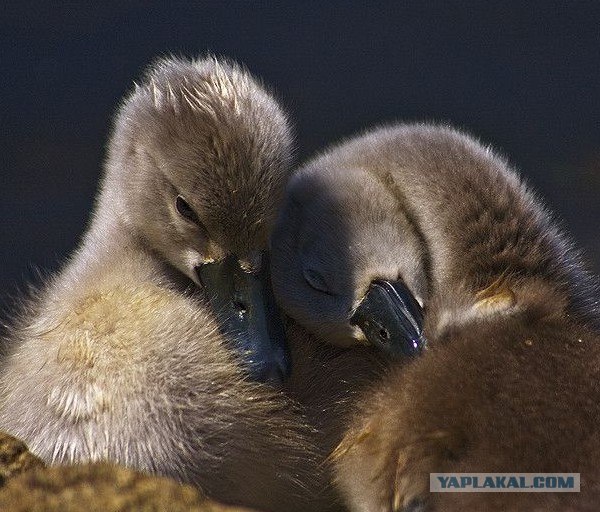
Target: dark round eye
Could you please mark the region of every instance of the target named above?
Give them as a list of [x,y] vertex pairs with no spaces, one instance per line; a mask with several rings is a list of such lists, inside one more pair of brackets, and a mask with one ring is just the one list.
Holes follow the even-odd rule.
[[177,196],[176,203],[176,207],[179,214],[183,217],[192,222],[196,224],[200,223],[197,215],[189,205],[183,198],[182,196]]

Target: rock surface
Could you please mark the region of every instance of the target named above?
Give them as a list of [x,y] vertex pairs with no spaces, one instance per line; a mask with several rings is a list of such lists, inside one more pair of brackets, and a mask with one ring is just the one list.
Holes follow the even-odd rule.
[[102,463],[57,467],[45,467],[44,463],[28,451],[25,444],[10,436],[0,433],[0,510],[9,510],[13,512],[134,512],[184,512],[249,512],[248,509],[220,504],[208,499],[196,488],[178,483],[170,479],[146,475],[129,469]]
[[7,434],[0,432],[0,486],[4,485],[8,479],[31,469],[45,467],[44,463],[28,451],[27,446],[19,440]]

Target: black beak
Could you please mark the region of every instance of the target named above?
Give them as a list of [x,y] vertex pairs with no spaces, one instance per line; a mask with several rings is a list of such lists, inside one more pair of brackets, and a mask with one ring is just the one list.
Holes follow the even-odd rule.
[[378,347],[392,356],[414,356],[420,353],[425,345],[425,340],[422,333],[423,317],[422,308],[402,281],[381,281],[373,281],[365,296],[350,319],[350,323],[361,328],[370,344]]
[[270,280],[267,254],[263,253],[260,269],[248,272],[242,268],[238,259],[232,255],[217,263],[208,263],[196,268],[197,273],[206,293],[207,297],[219,320],[221,331],[229,340],[233,349],[239,353],[250,377],[256,381],[279,385],[291,372],[291,361],[286,343],[282,319],[274,300]]

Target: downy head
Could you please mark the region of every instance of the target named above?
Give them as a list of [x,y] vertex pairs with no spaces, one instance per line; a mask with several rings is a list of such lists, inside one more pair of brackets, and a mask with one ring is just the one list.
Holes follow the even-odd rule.
[[413,225],[396,198],[376,176],[361,168],[322,168],[316,161],[296,173],[288,185],[285,201],[272,237],[272,277],[276,298],[284,311],[326,342],[347,346],[360,342],[371,343],[392,354],[412,354],[419,351],[423,343],[421,330],[422,314],[420,305],[428,292],[423,250]]
[[282,336],[271,301],[264,252],[290,166],[292,138],[286,117],[273,97],[245,70],[235,64],[209,57],[194,61],[173,58],[163,59],[150,68],[141,84],[126,98],[117,115],[108,155],[107,169],[97,215],[117,217],[136,241],[159,258],[205,289],[225,332],[235,338],[253,373],[259,379],[276,380],[287,371],[287,359],[282,353]]

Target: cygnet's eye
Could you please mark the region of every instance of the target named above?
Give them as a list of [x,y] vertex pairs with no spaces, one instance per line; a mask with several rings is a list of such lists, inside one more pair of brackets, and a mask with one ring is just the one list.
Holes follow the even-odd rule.
[[183,197],[179,195],[176,200],[176,208],[178,212],[181,216],[194,223],[200,225],[199,219],[197,215],[189,205],[183,198]]
[[313,289],[329,294],[332,292],[328,289],[327,284],[324,278],[318,271],[311,269],[303,269],[303,275],[306,281]]

